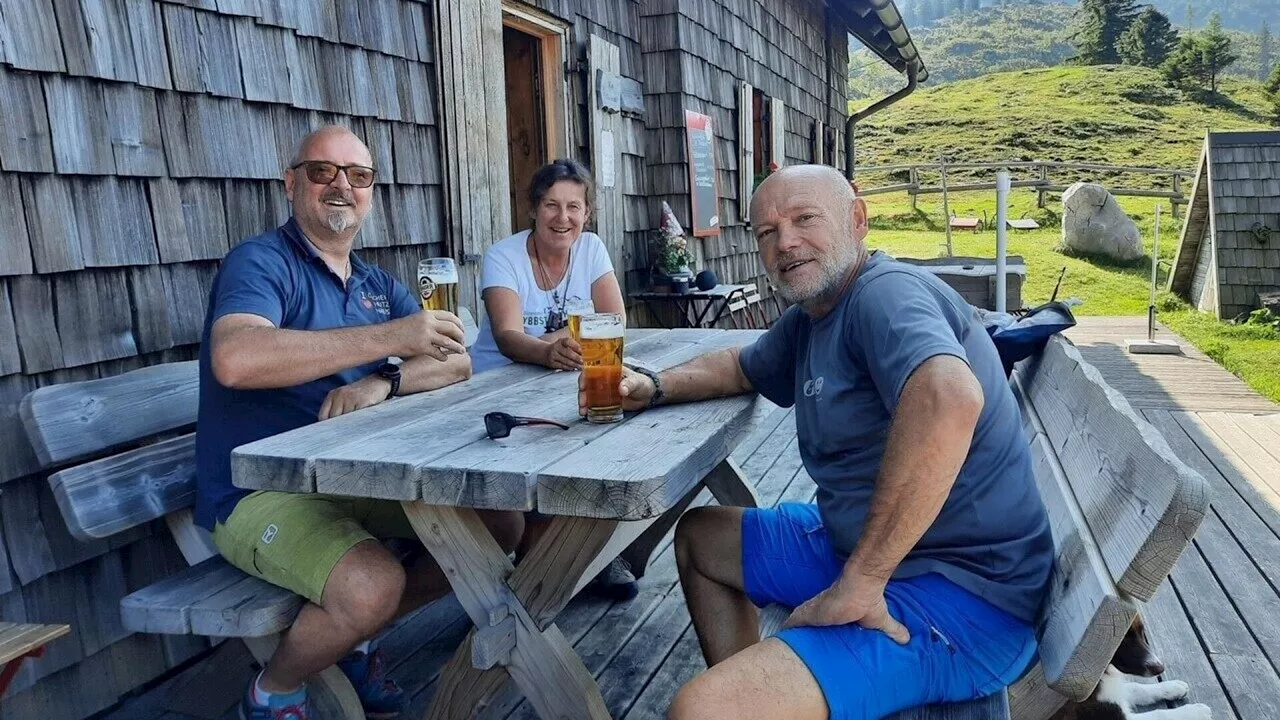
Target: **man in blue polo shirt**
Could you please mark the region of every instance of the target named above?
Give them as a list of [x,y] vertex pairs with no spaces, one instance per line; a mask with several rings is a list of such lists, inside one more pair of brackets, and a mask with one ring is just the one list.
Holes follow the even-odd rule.
[[[375,171],[368,148],[346,128],[329,125],[305,137],[283,178],[294,216],[282,227],[239,243],[226,257],[212,287],[200,355],[200,400],[197,427],[197,523],[210,530],[220,552],[238,568],[309,599],[262,673],[250,684],[240,708],[244,720],[307,720],[306,678],[336,663],[352,679],[369,718],[395,717],[402,708],[401,692],[385,676],[380,656],[367,641],[397,615],[449,591],[444,574],[427,555],[407,571],[376,539],[416,536],[397,502],[238,489],[231,483],[230,452],[240,445],[376,404],[392,396],[427,391],[467,379],[472,372],[459,319],[447,312],[424,312],[410,291],[386,272],[351,254],[354,239],[371,208]],[[513,549],[524,529],[520,513],[481,513],[501,545]],[[392,356],[405,359],[398,366],[387,362]]]
[[[795,412],[801,459],[817,486],[817,504],[785,504],[774,509],[702,508],[685,514],[676,530],[676,551],[681,583],[709,670],[680,689],[669,713],[674,720],[880,718],[912,706],[969,700],[996,692],[1014,682],[1036,657],[1035,621],[1047,586],[1054,548],[1018,412],[999,357],[973,308],[934,275],[866,249],[867,209],[844,178],[831,167],[799,166],[771,174],[752,196],[751,217],[765,269],[792,307],[752,346],[709,354],[660,374],[626,372],[621,388],[627,409],[755,391]],[[795,609],[779,635],[759,642],[756,607],[775,602]]]

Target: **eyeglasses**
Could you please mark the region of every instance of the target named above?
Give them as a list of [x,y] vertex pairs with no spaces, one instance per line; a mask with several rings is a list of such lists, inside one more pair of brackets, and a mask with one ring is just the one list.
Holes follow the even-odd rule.
[[486,414],[484,418],[487,434],[490,439],[501,439],[509,436],[513,427],[543,424],[556,426],[568,430],[569,426],[553,420],[515,416],[502,412],[492,412]]
[[289,168],[294,169],[305,166],[307,179],[311,182],[318,185],[327,185],[333,182],[339,171],[344,172],[350,185],[355,188],[369,188],[373,183],[377,172],[374,168],[358,165],[347,165],[341,166],[325,161],[303,161]]

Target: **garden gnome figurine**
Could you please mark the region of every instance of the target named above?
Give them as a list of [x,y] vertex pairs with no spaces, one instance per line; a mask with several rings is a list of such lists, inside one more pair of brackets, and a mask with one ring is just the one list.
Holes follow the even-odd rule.
[[684,236],[684,232],[682,227],[675,216],[673,210],[665,200],[662,204],[662,219],[660,225],[660,230],[665,240],[669,241],[670,239]]

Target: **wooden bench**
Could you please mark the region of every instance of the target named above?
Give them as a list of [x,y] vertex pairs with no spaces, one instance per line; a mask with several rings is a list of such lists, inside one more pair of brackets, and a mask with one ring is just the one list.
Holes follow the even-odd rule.
[[[56,470],[48,478],[66,527],[75,538],[85,541],[107,538],[162,517],[190,568],[128,595],[120,601],[123,626],[131,632],[198,635],[242,639],[259,662],[265,662],[305,601],[299,596],[248,575],[228,564],[217,552],[207,531],[194,524],[192,509],[196,498],[194,426],[198,400],[198,365],[193,361],[152,366],[108,378],[49,386],[32,391],[23,400],[19,412],[41,466]],[[314,704],[321,717],[364,718],[353,687],[342,673],[332,666],[310,682]]]
[[[1064,337],[1054,336],[1042,354],[1017,365],[1011,383],[1023,417],[1023,427],[1032,452],[1037,484],[1049,516],[1055,547],[1055,559],[1049,592],[1038,619],[1039,661],[1005,693],[967,703],[916,708],[899,714],[896,720],[960,720],[982,718],[1048,719],[1067,702],[1084,700],[1091,694],[1143,602],[1150,600],[1194,535],[1210,504],[1206,480],[1178,459],[1159,432],[1136,413]],[[788,614],[784,608],[768,608],[762,615],[762,635],[772,634]]]
[[37,624],[24,624],[0,621],[0,698],[2,698],[20,667],[23,660],[29,657],[36,658],[43,656],[45,646],[51,641],[69,633],[71,629],[69,625]]

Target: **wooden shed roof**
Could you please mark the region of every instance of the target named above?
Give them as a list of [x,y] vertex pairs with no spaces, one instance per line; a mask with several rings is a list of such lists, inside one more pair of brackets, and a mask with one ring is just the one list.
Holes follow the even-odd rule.
[[918,67],[917,82],[922,83],[928,79],[928,71],[893,0],[836,0],[830,4],[833,9],[845,16],[851,34],[899,72],[905,74],[910,66],[914,64]]

